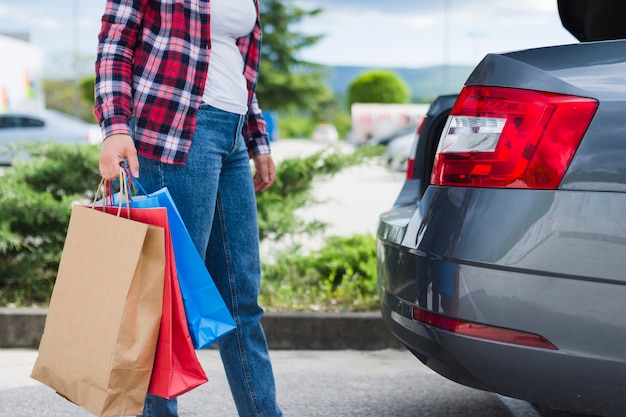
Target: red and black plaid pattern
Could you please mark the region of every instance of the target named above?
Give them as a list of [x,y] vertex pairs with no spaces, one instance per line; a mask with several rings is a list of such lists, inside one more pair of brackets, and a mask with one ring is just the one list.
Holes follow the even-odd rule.
[[[137,125],[135,137],[137,149],[142,156],[158,159],[165,163],[184,164],[195,129],[195,117],[204,90],[210,57],[210,0],[107,0],[100,30],[96,66],[95,111],[105,138],[116,133],[131,133],[129,123],[134,115]],[[247,37],[237,40],[245,64],[244,75],[248,84],[250,109],[244,134],[251,155],[265,154],[270,152],[266,127],[254,93],[258,76],[261,41],[259,2],[255,0],[257,12],[257,21],[254,29]]]

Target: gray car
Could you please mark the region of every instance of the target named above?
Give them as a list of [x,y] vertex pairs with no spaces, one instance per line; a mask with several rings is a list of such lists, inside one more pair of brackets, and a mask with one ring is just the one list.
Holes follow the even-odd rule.
[[425,364],[446,377],[465,385],[556,409],[605,416],[624,416],[626,401],[626,40],[583,43],[488,55],[476,66],[459,95],[440,97],[431,106],[409,160],[408,178],[392,209],[381,215],[377,236],[378,276],[383,318],[391,331]]

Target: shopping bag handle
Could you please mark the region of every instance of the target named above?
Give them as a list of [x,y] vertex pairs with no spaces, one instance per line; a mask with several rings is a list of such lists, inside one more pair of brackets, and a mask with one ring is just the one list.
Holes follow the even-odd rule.
[[[128,167],[121,167],[120,172],[120,179],[115,181],[117,185],[118,183],[121,191],[122,187],[122,176],[124,181],[124,185],[127,192],[125,196],[126,196],[128,202],[132,201],[133,192],[137,187],[141,191],[141,195],[146,195],[148,194],[137,178],[133,177]],[[114,194],[112,191],[110,194],[113,200],[113,204],[115,204]]]
[[[101,196],[102,206],[102,211],[105,211],[105,207],[107,206],[111,207],[115,205],[115,199],[112,181],[104,178],[102,178],[94,195],[94,199],[92,203],[92,209],[96,209],[97,205],[98,197]],[[119,179],[114,181],[119,184],[120,192],[120,198],[117,207],[118,207],[117,216],[120,217],[124,202],[126,202],[127,212],[127,217],[130,218],[130,196],[128,174],[124,169],[120,169]]]
[[[127,189],[130,191],[134,190],[135,186],[137,186],[141,192],[141,195],[146,195],[148,194],[137,178],[133,177],[128,167],[124,167],[123,169],[126,173],[126,178],[128,182],[128,184]],[[132,193],[129,193],[129,196],[132,201]]]

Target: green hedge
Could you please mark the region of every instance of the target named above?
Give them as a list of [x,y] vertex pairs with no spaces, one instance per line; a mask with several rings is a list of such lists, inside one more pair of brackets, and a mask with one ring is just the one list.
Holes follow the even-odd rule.
[[[0,180],[0,305],[45,305],[49,300],[57,271],[73,202],[90,203],[99,182],[98,163],[99,147],[89,145],[77,146],[54,144],[43,144],[27,148],[33,158],[5,170]],[[342,309],[363,309],[370,305],[374,293],[374,251],[373,238],[356,236],[352,238],[331,238],[322,251],[301,256],[295,251],[278,255],[279,263],[264,266],[265,279],[263,299],[269,309],[301,308],[300,304],[288,304],[285,286],[290,285],[294,292],[308,291],[321,299],[328,309],[340,304]],[[316,178],[332,176],[346,167],[360,163],[379,154],[381,149],[359,148],[353,153],[321,152],[305,158],[287,159],[278,165],[276,183],[268,190],[257,195],[261,240],[278,241],[291,235],[321,233],[326,226],[320,222],[305,222],[295,215],[296,209],[315,202],[312,197],[313,182]],[[294,268],[295,261],[299,277],[281,278],[283,272]],[[311,288],[301,288],[304,283]]]
[[279,254],[275,263],[262,265],[263,269],[261,304],[272,310],[307,311],[360,311],[378,309],[379,301],[376,291],[376,269],[375,256],[376,248],[375,239],[370,235],[356,235],[349,237],[330,237],[322,248],[305,255],[300,254],[300,248],[296,247],[291,251]]
[[52,289],[66,233],[72,202],[89,200],[99,181],[98,166],[98,149],[93,146],[42,145],[36,148],[29,148],[34,157],[30,162],[16,164],[12,169],[6,169],[0,181],[0,305],[13,304],[22,305],[47,303]]

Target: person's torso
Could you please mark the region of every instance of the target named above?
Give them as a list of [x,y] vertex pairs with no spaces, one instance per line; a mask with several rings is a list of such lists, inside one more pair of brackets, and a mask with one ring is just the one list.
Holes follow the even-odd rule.
[[244,61],[237,44],[237,39],[248,35],[254,28],[256,21],[256,12],[254,0],[210,0],[211,52],[207,80],[203,96],[203,101],[222,110],[238,114],[246,114],[248,110],[248,91],[247,82],[244,76]]

